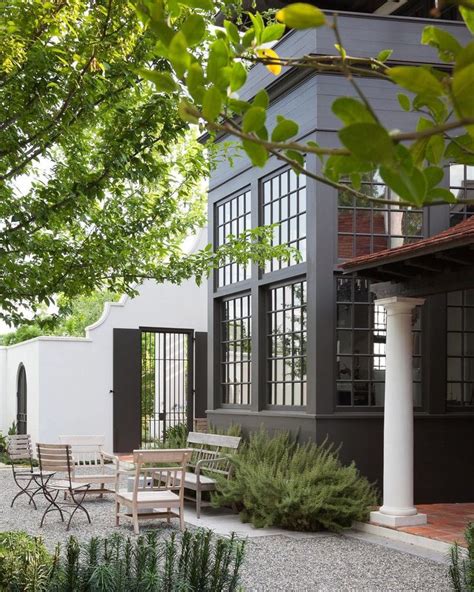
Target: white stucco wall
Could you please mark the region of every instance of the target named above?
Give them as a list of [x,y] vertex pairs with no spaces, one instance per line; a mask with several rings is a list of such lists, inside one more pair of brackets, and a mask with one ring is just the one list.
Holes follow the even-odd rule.
[[[119,302],[106,304],[101,318],[86,330],[86,338],[41,337],[12,346],[0,349],[0,430],[5,432],[16,418],[16,381],[18,366],[22,362],[26,369],[28,385],[28,430],[34,441],[57,442],[59,434],[105,434],[107,448],[112,451],[112,424],[113,396],[110,392],[113,387],[113,328],[138,328],[142,326],[172,328],[188,328],[197,331],[207,331],[207,289],[205,281],[199,288],[193,279],[177,285],[167,283],[159,285],[147,279],[139,288],[139,295],[133,298],[123,296]],[[192,250],[204,246],[206,239],[205,229],[198,238]]]

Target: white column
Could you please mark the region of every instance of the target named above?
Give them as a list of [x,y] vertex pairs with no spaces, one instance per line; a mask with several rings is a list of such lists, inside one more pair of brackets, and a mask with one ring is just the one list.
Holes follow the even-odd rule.
[[387,315],[386,354],[384,426],[383,506],[377,512],[371,512],[370,518],[372,522],[393,527],[424,524],[427,520],[426,515],[417,513],[414,503],[414,433],[412,355],[412,311],[415,306],[423,304],[423,299],[393,297],[379,300],[374,303],[385,307]]

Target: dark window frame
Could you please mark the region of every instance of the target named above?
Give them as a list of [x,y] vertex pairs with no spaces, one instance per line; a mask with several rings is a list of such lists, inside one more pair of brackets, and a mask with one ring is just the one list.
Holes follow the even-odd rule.
[[[379,379],[373,379],[375,370],[385,370],[385,353],[376,353],[374,349],[375,343],[386,344],[386,311],[380,311],[384,318],[385,329],[375,327],[375,316],[376,311],[374,303],[375,298],[370,289],[370,281],[354,276],[344,276],[340,273],[335,273],[335,314],[336,348],[341,334],[350,334],[350,348],[348,352],[337,350],[334,353],[336,360],[335,376],[334,407],[336,413],[361,411],[380,412],[384,410],[384,404],[371,403],[378,394],[375,389],[376,385],[383,385],[383,399],[385,395],[385,374]],[[417,340],[419,351],[413,354],[414,367],[416,361],[420,376],[412,381],[419,386],[419,404],[413,406],[414,410],[419,411],[423,409],[424,402],[423,383],[423,358],[422,335],[422,312],[421,307],[416,308],[420,325],[418,329],[413,329],[413,333],[417,335]],[[356,341],[353,335],[358,333],[366,334],[367,352],[360,352],[354,353],[354,345]],[[367,384],[367,404],[355,404],[356,385],[362,386]],[[338,285],[341,280],[350,282],[351,292],[349,300],[340,300]],[[340,326],[339,306],[350,306],[350,323],[347,327]],[[366,292],[371,301],[356,299],[355,290],[355,283],[358,281],[367,285]],[[350,359],[349,370],[352,374],[346,378],[340,378],[340,358]],[[367,368],[367,378],[354,378],[355,367],[362,362]],[[366,327],[356,325],[355,314],[358,306],[366,318]],[[339,393],[346,392],[350,393],[350,402],[346,404],[340,404]],[[340,386],[349,384],[351,388],[349,391],[339,391]],[[380,368],[374,368],[375,359],[384,367]],[[365,390],[358,392],[365,395]],[[353,359],[357,357],[357,363]]]
[[[223,298],[218,301],[220,310],[219,319],[219,371],[220,401],[223,408],[249,408],[252,403],[252,366],[253,362],[252,355],[252,302],[251,293],[247,291],[232,294]],[[248,336],[230,339],[225,331],[230,321],[241,322],[245,320],[247,321],[249,331]],[[235,359],[231,361],[226,359],[226,354],[230,351],[229,346],[233,346],[234,356],[240,343],[240,348],[245,340],[249,345],[249,356],[248,360],[243,360],[242,356],[239,360]],[[226,316],[225,308],[228,303],[240,301],[240,316],[231,319]],[[236,369],[239,366],[239,371],[240,381],[226,381],[226,367],[228,368],[227,373],[228,377],[232,366],[235,379]],[[244,386],[247,393],[245,404],[243,401],[243,388],[239,389],[239,397],[236,396],[235,387],[240,387]],[[242,314],[242,305],[243,299],[247,299],[247,313],[244,317]],[[229,395],[230,391],[230,387],[234,387],[233,401],[230,401]],[[247,380],[243,381],[244,371],[244,365],[246,368]]]
[[[214,211],[214,218],[213,239],[214,249],[226,244],[226,238],[231,234],[238,236],[243,232],[252,228],[251,214],[252,210],[251,199],[252,201],[251,185],[247,184],[242,188],[222,198],[213,205]],[[230,286],[236,285],[249,280],[252,273],[250,264],[245,266],[234,263],[228,262],[216,269],[214,273],[214,287],[216,290],[228,288]],[[229,219],[224,218],[221,224],[219,213],[222,208],[224,212],[228,203],[231,210],[234,200],[236,203],[236,216],[231,215]],[[228,224],[232,227],[236,222],[237,226],[237,233],[226,232],[225,228]],[[240,200],[244,203],[243,213],[241,213],[239,208]],[[227,281],[226,276],[228,270],[230,277],[230,281]],[[223,241],[221,242],[220,228],[223,228],[222,237]],[[240,228],[240,221],[242,221],[243,228]],[[223,275],[223,281],[221,281],[221,275]]]
[[[286,279],[266,286],[265,299],[265,320],[264,324],[265,350],[265,396],[266,408],[273,410],[291,411],[304,411],[308,404],[308,389],[307,366],[308,362],[307,349],[307,280],[305,275]],[[301,305],[295,306],[293,289],[291,293],[291,305],[280,308],[273,308],[272,294],[279,289],[283,289],[283,305],[285,301],[285,288],[299,285],[304,286],[305,299]],[[275,356],[273,346],[277,335],[290,336],[292,341],[291,348],[292,355],[285,356],[285,349],[283,355]],[[283,360],[283,367],[288,359],[292,360],[291,371],[291,380],[275,380],[271,370],[276,367],[279,361]],[[301,374],[305,379],[295,379],[294,373],[295,367],[294,362],[297,358],[306,365],[306,372]],[[279,314],[283,317],[284,332],[280,333],[272,330],[272,319]],[[294,356],[294,341],[297,334],[304,343],[304,354]],[[288,392],[291,403],[276,403],[272,402],[278,395],[272,385],[282,385],[282,393],[283,401],[287,401]],[[294,326],[295,314],[297,310],[302,310],[300,319],[301,327],[297,332]],[[291,331],[286,331],[286,311],[292,311],[291,318]],[[295,402],[295,385],[299,385],[299,404]]]

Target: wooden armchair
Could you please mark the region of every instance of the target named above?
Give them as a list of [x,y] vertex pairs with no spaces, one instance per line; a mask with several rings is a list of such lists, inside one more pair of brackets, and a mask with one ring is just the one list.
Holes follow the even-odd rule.
[[[118,470],[118,458],[114,455],[106,453],[103,449],[105,438],[100,435],[62,435],[58,437],[62,444],[66,444],[71,447],[73,459],[73,480],[78,483],[89,483],[91,486],[87,493],[99,493],[102,498],[105,493],[114,493],[114,487],[116,476],[116,470]],[[91,468],[96,472],[92,473],[80,473],[81,468]],[[113,471],[107,470],[106,461],[113,462]]]
[[[132,519],[135,534],[139,534],[139,520],[165,517],[169,523],[171,516],[179,517],[181,530],[184,530],[184,481],[181,477],[191,456],[192,450],[186,449],[164,449],[160,450],[135,450],[133,454],[134,470],[118,470],[116,477],[116,525],[120,525],[120,518]],[[133,475],[133,490],[129,491],[120,489],[120,475]],[[125,514],[120,511],[122,505],[129,509]]]

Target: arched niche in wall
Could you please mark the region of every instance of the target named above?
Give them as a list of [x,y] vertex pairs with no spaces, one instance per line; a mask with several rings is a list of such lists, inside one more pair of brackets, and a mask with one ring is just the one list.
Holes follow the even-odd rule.
[[17,407],[16,426],[18,434],[27,434],[27,379],[25,367],[22,362],[19,366],[17,374]]

